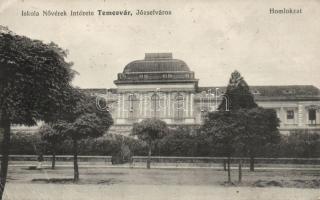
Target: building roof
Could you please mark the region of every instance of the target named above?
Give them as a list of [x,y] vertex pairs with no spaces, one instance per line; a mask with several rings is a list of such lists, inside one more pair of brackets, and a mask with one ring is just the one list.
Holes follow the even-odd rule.
[[[254,96],[256,100],[300,100],[298,99],[305,100],[320,100],[320,90],[316,87],[312,85],[288,85],[284,86],[250,86],[250,90]],[[197,93],[199,94],[203,92],[207,92],[211,91],[211,93],[215,93],[215,89],[218,88],[218,94],[225,93],[226,89],[226,86],[219,86],[215,87],[213,86],[211,87],[198,87]],[[96,94],[104,94],[109,93],[114,94],[118,93],[116,88],[106,89],[91,89],[82,89],[83,91]]]
[[184,61],[177,59],[173,59],[172,54],[173,53],[146,53],[145,55],[145,59],[143,60],[139,60],[133,61],[126,65],[124,69],[123,73],[128,73],[147,72],[189,72],[190,70],[186,63]]
[[[278,86],[249,86],[251,91],[254,96],[256,100],[294,100],[305,99],[303,100],[309,99],[311,100],[320,99],[320,90],[316,87],[312,85],[282,85]],[[200,87],[198,88],[198,92],[208,91],[211,90],[211,92],[215,92],[215,88],[219,88],[219,92],[225,93],[226,89],[225,85],[222,87]]]
[[250,87],[251,90],[253,94],[258,94],[261,96],[270,96],[268,97],[277,96],[315,96],[320,95],[320,90],[316,87],[312,85],[288,85],[286,86],[254,86]]
[[122,73],[118,73],[118,79],[113,82],[117,85],[122,84],[144,84],[179,83],[191,83],[197,85],[198,83],[198,79],[195,79],[193,70],[191,71],[185,62],[181,60],[177,59],[173,59],[172,53],[146,53],[144,60],[139,60],[133,61],[126,65]]

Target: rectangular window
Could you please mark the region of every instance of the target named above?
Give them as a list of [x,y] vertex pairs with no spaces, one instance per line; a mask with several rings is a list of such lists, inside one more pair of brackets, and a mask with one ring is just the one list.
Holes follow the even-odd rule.
[[294,119],[294,111],[292,110],[287,110],[287,119],[290,119],[288,120],[293,119]]
[[315,121],[316,119],[316,110],[314,109],[310,109],[309,112],[309,120],[311,121]]

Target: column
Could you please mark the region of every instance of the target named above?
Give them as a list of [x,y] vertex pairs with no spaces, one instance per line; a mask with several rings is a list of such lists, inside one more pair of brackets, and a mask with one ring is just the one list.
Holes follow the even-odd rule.
[[167,95],[165,92],[162,96],[164,97],[163,103],[162,107],[163,105],[163,113],[164,111],[163,117],[166,118],[167,116],[166,112],[167,114]]
[[125,93],[122,93],[122,118],[126,118],[125,115]]
[[171,94],[169,91],[168,96],[168,115],[170,118],[171,114]]
[[285,123],[285,113],[283,107],[280,107],[280,127],[284,125],[283,124]]
[[147,93],[145,93],[144,96],[144,117],[147,117]]
[[298,105],[298,126],[303,126],[303,108],[304,108],[302,104],[299,102]]
[[186,100],[186,102],[184,106],[185,109],[184,113],[185,111],[186,117],[189,117],[189,94],[188,92],[185,96]]
[[122,95],[118,94],[118,104],[117,102],[118,107],[118,111],[117,118],[121,118],[121,96]]
[[190,96],[190,116],[193,117],[193,108],[194,98],[194,94],[191,93]]
[[140,118],[143,114],[143,105],[142,107],[143,104],[143,100],[142,102],[143,98],[143,94],[140,93],[139,96],[139,108]]

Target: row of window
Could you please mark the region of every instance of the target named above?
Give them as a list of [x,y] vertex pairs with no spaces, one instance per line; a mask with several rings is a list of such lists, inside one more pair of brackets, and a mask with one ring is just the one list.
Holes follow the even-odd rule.
[[[175,107],[173,115],[175,119],[180,119],[184,118],[184,106],[185,108],[184,96],[180,94],[178,94],[175,98],[174,107]],[[161,104],[164,103],[157,94],[154,94],[151,96],[150,113],[152,117],[159,117],[161,114]],[[139,108],[139,101],[135,95],[129,95],[129,119],[133,119],[139,117],[139,112],[138,114]]]
[[[183,118],[184,104],[184,96],[180,94],[177,94],[174,99],[175,99],[175,103],[174,101],[175,106],[174,117],[177,118]],[[133,94],[128,96],[130,112],[129,117],[133,117],[134,118],[139,117],[137,112],[139,107],[139,100],[136,95]],[[153,94],[151,97],[151,108],[152,116],[160,116],[160,105],[163,101],[158,94]],[[316,113],[316,109],[309,109],[308,112],[308,119],[311,123],[315,123],[317,118]],[[286,119],[289,120],[294,120],[295,118],[295,111],[292,109],[286,111]],[[201,109],[201,118],[204,119],[206,115],[206,109]]]
[[185,73],[187,74],[175,74],[175,75],[168,73],[170,74],[163,73],[165,74],[158,75],[160,74],[139,74],[139,79],[145,79],[160,78],[160,77],[164,79],[181,78],[179,79],[186,78],[193,78],[193,75],[191,74]]
[[[294,90],[284,90],[280,91],[282,94],[296,94],[296,91]],[[262,94],[257,90],[256,89],[251,91],[253,95],[254,94]]]
[[180,79],[185,79],[194,78],[194,75],[191,73],[180,73],[174,74],[168,73],[165,73],[161,74],[145,74],[133,75],[119,74],[119,79],[139,79],[143,80],[154,79],[171,79],[175,78]]
[[[309,121],[316,121],[316,109],[309,109],[308,112],[308,117]],[[295,115],[294,110],[287,110],[286,115],[287,120],[293,120],[295,118],[294,113]]]
[[[316,121],[316,109],[309,109],[308,112],[308,118],[311,123],[315,123]],[[286,115],[286,119],[289,120],[294,120],[295,116],[295,114],[294,110],[287,110]],[[208,112],[207,110],[201,110],[201,120],[204,120],[205,119]]]
[[[155,93],[151,96],[151,100],[154,101],[163,101],[164,96],[157,94],[159,93]],[[133,101],[145,101],[143,100],[144,99],[140,100],[136,94],[129,94],[128,96],[128,100],[129,102]],[[175,101],[184,101],[184,95],[180,94],[182,93],[177,93],[174,97]],[[145,97],[145,98],[149,99],[150,97],[149,96]]]

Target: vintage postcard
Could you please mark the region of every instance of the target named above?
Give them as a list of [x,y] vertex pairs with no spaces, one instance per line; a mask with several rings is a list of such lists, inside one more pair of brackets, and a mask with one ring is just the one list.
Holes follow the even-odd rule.
[[116,200],[169,199],[270,200],[320,200],[320,0],[160,0],[155,1],[145,0],[0,0],[0,146],[1,160],[0,183],[0,200],[94,200],[111,199]]

